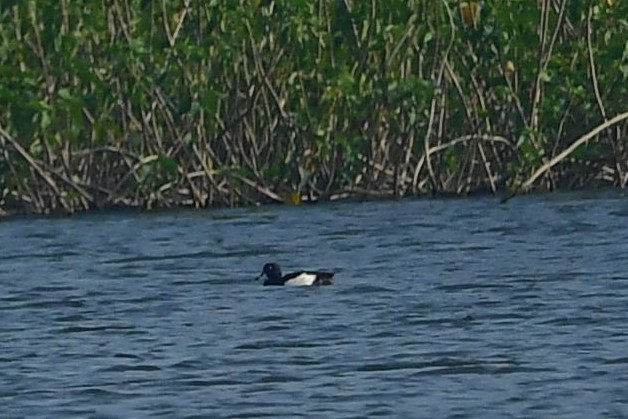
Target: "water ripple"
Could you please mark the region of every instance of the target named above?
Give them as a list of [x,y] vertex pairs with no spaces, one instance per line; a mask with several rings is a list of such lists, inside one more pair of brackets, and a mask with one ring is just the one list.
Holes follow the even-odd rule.
[[[329,205],[147,214],[109,212],[62,219],[22,219],[0,224],[0,242],[8,243],[0,261],[0,417],[440,417],[626,417],[628,408],[624,383],[628,368],[628,313],[628,259],[625,197],[560,195],[527,196],[500,207],[491,199],[447,200],[409,200],[401,202],[339,203]],[[329,268],[336,272],[335,286],[309,289],[265,287],[253,280],[265,262],[279,261],[286,270]]]

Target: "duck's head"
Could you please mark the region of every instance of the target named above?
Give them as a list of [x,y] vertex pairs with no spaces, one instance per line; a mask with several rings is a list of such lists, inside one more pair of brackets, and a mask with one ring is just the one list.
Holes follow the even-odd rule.
[[277,263],[266,263],[263,268],[262,272],[259,276],[255,278],[257,280],[261,278],[265,275],[268,279],[272,280],[276,280],[281,279],[282,275],[280,267]]

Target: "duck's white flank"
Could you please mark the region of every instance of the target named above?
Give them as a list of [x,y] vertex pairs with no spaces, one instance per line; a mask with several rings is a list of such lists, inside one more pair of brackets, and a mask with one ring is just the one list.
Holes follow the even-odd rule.
[[302,273],[302,274],[285,282],[284,285],[289,286],[310,286],[315,282],[316,278],[316,274]]

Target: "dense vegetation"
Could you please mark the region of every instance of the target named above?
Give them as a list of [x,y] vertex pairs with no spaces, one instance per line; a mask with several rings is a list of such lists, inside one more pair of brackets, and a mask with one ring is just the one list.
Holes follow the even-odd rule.
[[220,206],[272,201],[329,200],[349,196],[403,196],[430,193],[511,192],[536,186],[545,189],[611,184],[625,188],[628,178],[628,2],[615,0],[486,0],[478,3],[455,0],[204,0],[32,0],[0,0],[0,208],[32,212],[66,211],[113,206]]

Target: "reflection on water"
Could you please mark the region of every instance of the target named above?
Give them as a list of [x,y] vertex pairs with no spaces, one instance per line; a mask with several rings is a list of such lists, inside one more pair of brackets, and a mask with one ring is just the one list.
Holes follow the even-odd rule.
[[[242,417],[253,416],[418,417],[624,417],[628,415],[628,398],[624,382],[628,372],[628,201],[622,195],[558,195],[520,197],[501,207],[492,199],[405,201],[152,214],[100,213],[61,219],[23,219],[0,223],[0,342],[0,417],[64,416],[69,415],[115,417],[169,416]],[[298,288],[263,287],[253,280],[265,262],[277,261],[288,271],[295,269],[330,269],[336,271],[336,284],[330,287]]]

